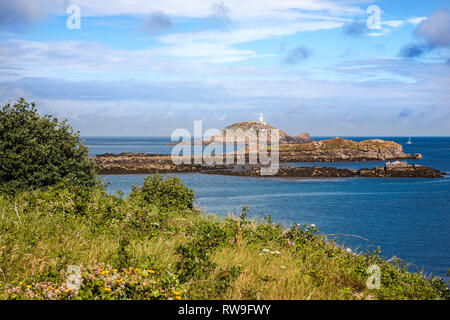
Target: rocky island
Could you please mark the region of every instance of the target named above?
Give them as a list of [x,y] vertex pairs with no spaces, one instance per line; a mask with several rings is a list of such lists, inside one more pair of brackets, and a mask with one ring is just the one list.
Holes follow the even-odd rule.
[[231,169],[227,169],[205,170],[201,173],[210,174],[229,175],[236,176],[259,177],[286,177],[309,178],[325,178],[366,177],[374,178],[379,177],[392,177],[390,178],[411,177],[436,178],[446,175],[438,170],[420,165],[410,165],[405,162],[395,161],[397,162],[389,162],[383,167],[377,167],[370,169],[366,168],[360,169],[352,169],[338,168],[323,166],[310,166],[288,167],[282,167],[273,176],[261,175],[261,167],[255,167],[241,170]]
[[[310,166],[282,167],[275,175],[281,177],[417,177],[440,177],[444,174],[437,170],[423,166],[410,164],[395,160],[416,159],[422,159],[420,154],[411,155],[405,154],[401,145],[394,142],[377,139],[366,140],[359,142],[341,138],[327,140],[313,141],[307,132],[293,137],[280,129],[279,140],[279,163],[306,162],[366,161],[396,161],[380,167],[361,169],[341,169],[328,167]],[[104,154],[93,157],[97,174],[142,174],[165,173],[182,173],[197,172],[211,174],[246,176],[260,176],[261,166],[256,165],[250,166],[233,166],[220,164],[212,165],[207,165],[201,156],[192,156],[188,164],[174,164],[170,155],[156,155],[141,153],[122,153],[120,154]],[[247,145],[253,142],[258,138],[249,134],[235,136],[233,141],[228,140],[226,129],[237,129],[258,131],[275,128],[263,122],[248,121],[235,124],[227,127],[217,135],[201,141],[183,141],[179,144],[193,144],[216,145],[233,143]],[[248,146],[243,149],[234,153],[234,157],[244,156],[247,162],[250,155]],[[271,153],[271,141],[269,140],[268,152]]]

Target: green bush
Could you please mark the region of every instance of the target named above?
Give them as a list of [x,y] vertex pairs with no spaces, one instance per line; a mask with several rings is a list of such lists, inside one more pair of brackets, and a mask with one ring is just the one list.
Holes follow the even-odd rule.
[[24,98],[20,98],[13,106],[9,102],[0,109],[0,192],[15,193],[19,191],[34,189],[50,186],[66,180],[72,185],[90,187],[96,185],[96,179],[93,162],[88,157],[88,150],[79,139],[79,133],[73,131],[72,127],[64,121],[59,121],[51,115],[41,116],[35,108],[35,104],[26,102]]
[[195,198],[193,190],[186,187],[178,177],[168,177],[164,180],[162,176],[157,174],[158,175],[149,176],[145,179],[142,187],[134,186],[130,196],[133,198],[138,198],[146,203],[154,205],[163,211],[180,210],[186,210],[193,209],[193,205]]

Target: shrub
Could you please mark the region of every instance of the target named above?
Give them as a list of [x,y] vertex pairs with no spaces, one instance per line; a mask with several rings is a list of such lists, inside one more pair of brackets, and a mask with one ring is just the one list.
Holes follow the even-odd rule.
[[193,190],[186,187],[178,177],[168,177],[164,180],[162,176],[157,174],[158,175],[149,176],[145,179],[142,187],[134,186],[130,196],[133,198],[138,198],[145,202],[157,206],[161,211],[180,210],[184,210],[193,209],[193,203],[195,199]]
[[40,116],[36,109],[35,104],[26,102],[24,98],[20,98],[13,106],[9,102],[0,109],[0,191],[8,193],[16,193],[17,191],[35,189],[54,185],[64,180],[68,180],[71,185],[90,187],[96,185],[96,179],[93,162],[89,160],[87,147],[80,141],[78,132],[74,132],[71,126],[64,121],[59,121],[51,115]]

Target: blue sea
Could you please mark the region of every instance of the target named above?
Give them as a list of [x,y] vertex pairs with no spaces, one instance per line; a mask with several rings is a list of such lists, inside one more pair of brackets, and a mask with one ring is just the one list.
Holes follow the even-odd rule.
[[[249,215],[259,219],[266,215],[271,215],[274,221],[288,226],[294,223],[308,223],[317,225],[322,233],[337,239],[338,243],[362,253],[374,250],[380,246],[384,258],[398,257],[410,264],[410,271],[440,276],[449,284],[450,278],[446,274],[450,266],[450,175],[443,178],[434,179],[412,178],[342,178],[330,179],[260,178],[205,175],[194,173],[177,175],[189,187],[194,189],[199,206],[206,212],[226,216],[231,213],[238,214],[243,206],[248,205],[250,209]],[[344,137],[359,141],[371,138],[379,138],[396,142],[402,144],[406,153],[423,153],[424,160],[408,160],[409,163],[418,163],[450,173],[450,137],[412,137],[413,144],[406,145],[407,137]],[[104,153],[139,152],[158,154],[169,154],[172,147],[165,144],[170,143],[170,138],[162,137],[85,137],[85,143],[89,146],[91,155]],[[109,183],[108,190],[113,193],[119,189],[126,193],[130,192],[132,184],[141,184],[146,175],[106,175],[102,178]],[[367,168],[384,165],[384,162],[340,162],[336,163],[298,163],[289,165],[323,165],[344,168]],[[334,137],[312,137],[316,139],[326,139]]]

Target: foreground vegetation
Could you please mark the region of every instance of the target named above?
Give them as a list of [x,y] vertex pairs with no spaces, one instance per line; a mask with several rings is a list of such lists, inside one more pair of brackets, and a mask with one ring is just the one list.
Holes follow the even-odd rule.
[[[270,217],[259,223],[246,219],[247,208],[237,217],[222,219],[212,215],[205,215],[193,206],[194,194],[176,178],[163,179],[156,175],[147,179],[142,187],[135,187],[129,197],[107,194],[102,188],[86,189],[62,183],[44,190],[29,191],[14,195],[0,197],[0,294],[2,299],[443,299],[448,298],[448,290],[440,278],[426,279],[420,274],[410,274],[398,263],[389,263],[379,257],[379,252],[359,256],[349,252],[320,236],[316,227],[293,225],[289,230],[272,223]],[[375,263],[381,270],[381,289],[367,289],[367,268]],[[68,286],[68,266],[80,266],[79,289]]]
[[41,116],[38,112],[34,103],[28,103],[24,98],[20,98],[15,104],[8,103],[0,108],[0,192],[11,194],[22,191],[50,186],[65,180],[71,185],[75,185],[87,187],[95,187],[96,179],[93,162],[88,157],[88,149],[80,139],[79,132],[75,132],[66,120],[61,121],[50,115]]
[[[88,150],[79,139],[79,135],[65,121],[61,122],[51,116],[40,116],[34,104],[20,98],[14,105],[6,104],[0,110],[0,299],[448,299],[448,290],[440,278],[426,279],[420,274],[409,274],[398,260],[388,263],[379,257],[379,251],[364,255],[357,255],[325,240],[314,225],[293,225],[289,230],[273,223],[269,217],[259,224],[246,218],[248,207],[237,217],[220,218],[204,214],[194,206],[194,192],[185,187],[178,178],[149,177],[141,187],[135,187],[129,196],[108,194],[95,175],[93,163],[88,159]],[[376,264],[381,270],[380,289],[369,289],[367,285],[367,268]]]

